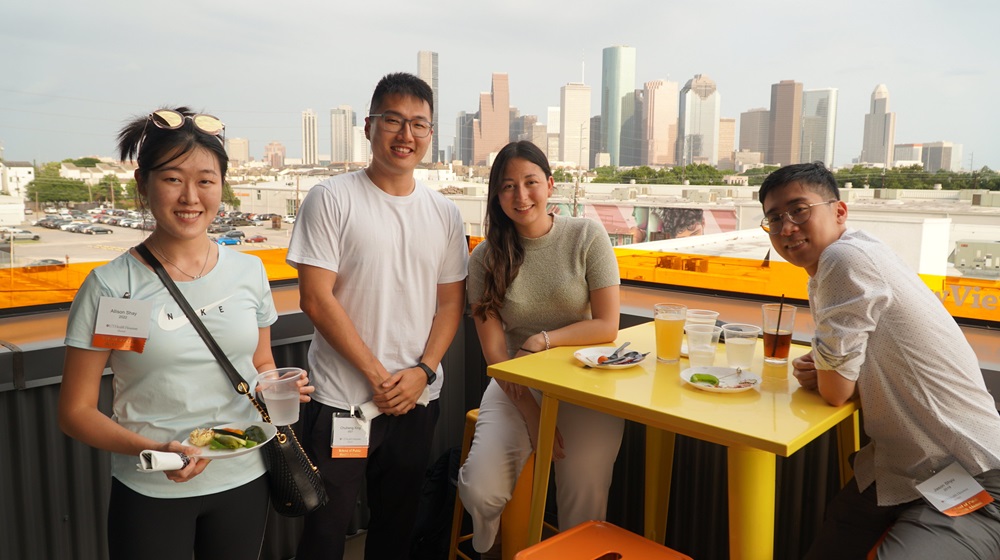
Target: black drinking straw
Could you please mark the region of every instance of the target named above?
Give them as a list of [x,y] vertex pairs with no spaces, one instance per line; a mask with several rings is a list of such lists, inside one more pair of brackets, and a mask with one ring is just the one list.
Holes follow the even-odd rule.
[[782,294],[779,303],[779,315],[777,319],[776,327],[775,331],[775,335],[772,346],[772,356],[776,356],[778,341],[778,334],[780,330],[780,323],[782,314],[784,294]]

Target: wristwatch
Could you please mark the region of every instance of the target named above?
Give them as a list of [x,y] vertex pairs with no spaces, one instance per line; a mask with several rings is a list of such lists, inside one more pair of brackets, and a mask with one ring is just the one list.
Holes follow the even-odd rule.
[[421,368],[425,373],[427,377],[427,385],[429,386],[435,382],[437,378],[437,373],[427,365],[422,362],[417,364],[417,367]]

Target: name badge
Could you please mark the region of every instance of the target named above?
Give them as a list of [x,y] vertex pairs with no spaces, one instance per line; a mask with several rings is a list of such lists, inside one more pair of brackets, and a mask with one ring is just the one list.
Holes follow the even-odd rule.
[[932,477],[923,482],[916,485],[917,490],[922,494],[926,501],[939,511],[951,517],[961,516],[977,510],[992,502],[994,498],[957,462],[953,462]]
[[337,412],[333,414],[331,436],[331,458],[367,458],[369,442],[369,435],[365,421],[353,412]]
[[137,300],[120,298],[102,297],[99,302],[92,345],[96,347],[114,350],[133,351],[141,354],[149,334],[149,323],[152,307],[152,302],[145,300]]

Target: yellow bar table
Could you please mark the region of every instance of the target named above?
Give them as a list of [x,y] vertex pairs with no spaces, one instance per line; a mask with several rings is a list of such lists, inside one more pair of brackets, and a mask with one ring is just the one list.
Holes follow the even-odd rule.
[[[489,366],[488,375],[542,391],[541,415],[534,475],[528,545],[540,542],[558,407],[560,402],[569,402],[647,425],[645,536],[662,544],[666,522],[675,433],[726,446],[728,450],[730,557],[735,560],[772,559],[774,544],[775,467],[777,455],[788,457],[830,429],[837,427],[843,476],[850,478],[845,456],[858,449],[857,406],[853,401],[839,407],[830,406],[815,392],[802,389],[790,373],[791,365],[775,366],[764,363],[760,340],[751,371],[764,379],[758,388],[743,392],[724,394],[701,391],[680,380],[680,372],[687,367],[686,358],[675,364],[662,364],[655,360],[655,334],[652,322],[621,330],[614,346],[630,340],[630,350],[652,353],[639,366],[613,370],[583,367],[572,355],[580,347],[562,347]],[[726,364],[724,347],[720,344],[715,362],[720,365]],[[793,345],[791,357],[809,352],[807,346]]]

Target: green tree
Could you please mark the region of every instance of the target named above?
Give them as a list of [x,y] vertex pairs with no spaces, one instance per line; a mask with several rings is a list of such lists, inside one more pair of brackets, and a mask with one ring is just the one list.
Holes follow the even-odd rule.
[[594,169],[595,177],[592,182],[599,183],[617,183],[617,169],[611,166],[602,166]]
[[223,183],[222,198],[222,202],[229,205],[235,209],[239,209],[241,205],[241,201],[236,197],[230,184],[227,181]]
[[59,177],[60,162],[50,162],[37,169],[35,179],[28,183],[26,190],[27,195],[30,200],[35,200],[41,203],[60,202],[84,202],[90,200],[90,189],[83,181]]
[[99,201],[109,203],[116,202],[122,197],[120,181],[116,175],[112,174],[105,174],[93,190],[94,196],[94,201]]
[[85,157],[74,160],[70,159],[63,161],[72,163],[78,167],[95,167],[100,161],[99,159],[91,157]]
[[759,168],[754,168],[746,170],[742,175],[748,177],[748,184],[751,186],[759,186],[769,174],[775,171],[780,167],[777,166],[766,166]]
[[562,167],[556,169],[552,172],[554,180],[557,182],[573,182],[574,180],[573,176],[567,171]]

